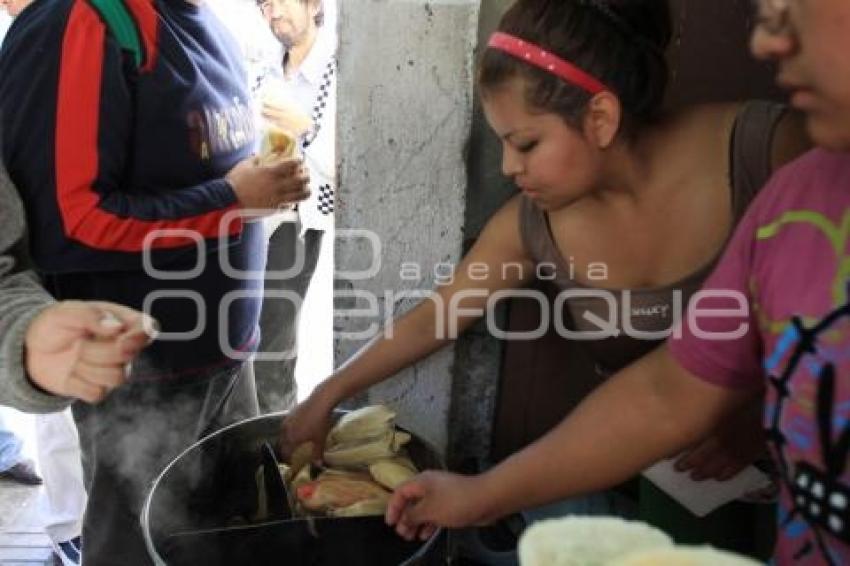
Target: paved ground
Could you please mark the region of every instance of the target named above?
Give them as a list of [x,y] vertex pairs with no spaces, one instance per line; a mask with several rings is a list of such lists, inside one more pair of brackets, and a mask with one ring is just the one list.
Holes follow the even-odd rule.
[[[53,564],[50,543],[37,519],[36,505],[41,488],[24,486],[10,481],[0,480],[0,566],[48,566]],[[2,407],[4,422],[24,441],[24,454],[31,458],[35,455],[34,430],[31,417]]]
[[50,543],[36,519],[35,513],[36,501],[41,488],[23,486],[6,480],[0,480],[0,566],[48,566],[53,564]]

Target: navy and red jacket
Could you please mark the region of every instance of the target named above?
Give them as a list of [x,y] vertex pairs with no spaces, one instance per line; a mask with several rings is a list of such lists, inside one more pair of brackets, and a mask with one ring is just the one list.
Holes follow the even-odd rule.
[[147,350],[137,365],[138,378],[203,375],[218,367],[235,364],[233,351],[251,351],[256,343],[266,246],[260,223],[242,223],[233,189],[223,177],[235,164],[251,155],[255,147],[255,130],[239,47],[209,10],[181,0],[121,0],[141,41],[141,53],[130,52],[88,0],[36,0],[13,22],[0,53],[0,129],[3,133],[2,156],[25,202],[34,262],[58,299],[103,299],[146,310],[160,321],[164,337]]

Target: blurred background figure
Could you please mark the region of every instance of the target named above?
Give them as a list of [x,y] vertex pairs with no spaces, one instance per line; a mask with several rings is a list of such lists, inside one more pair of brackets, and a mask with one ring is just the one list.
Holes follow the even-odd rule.
[[[264,124],[284,129],[300,139],[300,147],[311,175],[311,198],[299,205],[294,214],[287,213],[266,219],[267,232],[270,236],[264,301],[261,317],[262,341],[260,350],[271,358],[266,361],[259,359],[255,364],[259,402],[262,412],[273,412],[291,408],[298,398],[298,382],[306,390],[304,379],[296,379],[296,360],[299,367],[298,376],[317,381],[332,371],[332,330],[333,278],[332,261],[334,218],[335,176],[336,59],[337,39],[334,0],[260,0],[256,4],[278,44],[268,64],[254,70],[251,80]],[[282,292],[299,297],[303,303],[279,298]],[[309,335],[309,352],[298,347],[306,341],[298,338]],[[300,323],[300,311],[307,313],[306,325]]]
[[7,426],[2,414],[0,414],[0,478],[9,480],[26,485],[42,485],[42,478],[38,476],[33,462],[23,457],[23,441],[11,430]]
[[297,207],[264,220],[269,243],[265,296],[261,316],[262,342],[254,364],[260,408],[264,414],[291,408],[298,398],[303,399],[333,368],[332,336],[334,199],[336,190],[335,155],[337,14],[335,0],[213,0],[211,4],[239,41],[245,57],[261,132],[270,127],[281,128],[299,139],[299,149],[309,170],[311,197]]

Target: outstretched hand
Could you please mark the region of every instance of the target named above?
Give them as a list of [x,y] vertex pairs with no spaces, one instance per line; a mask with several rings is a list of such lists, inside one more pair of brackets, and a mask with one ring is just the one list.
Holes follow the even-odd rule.
[[57,303],[47,308],[32,321],[25,336],[25,368],[32,382],[48,393],[82,400],[89,403],[98,403],[127,380],[130,362],[155,338],[156,324],[149,316],[129,308],[105,302],[66,301]]
[[320,385],[307,399],[293,408],[282,422],[278,449],[286,462],[299,446],[311,441],[313,447],[312,462],[319,463],[322,459],[327,436],[331,428],[333,410],[336,405],[336,400],[324,392]]
[[746,406],[715,431],[715,433],[680,456],[676,462],[676,469],[681,472],[690,471],[693,480],[700,481],[711,479],[719,481],[729,481],[757,459],[767,454],[766,438],[761,420],[761,405],[751,405]]
[[457,528],[484,524],[486,499],[481,484],[481,476],[465,476],[444,472],[426,471],[396,489],[389,503],[385,518],[388,525],[394,526],[399,535],[408,540],[428,540],[439,527]]

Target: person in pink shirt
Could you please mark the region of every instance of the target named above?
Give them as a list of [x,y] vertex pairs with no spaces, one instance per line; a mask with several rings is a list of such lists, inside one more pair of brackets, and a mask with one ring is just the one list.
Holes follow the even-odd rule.
[[779,535],[774,557],[777,564],[850,564],[850,351],[850,85],[850,4],[845,0],[760,0],[751,49],[758,58],[776,61],[778,83],[789,91],[791,104],[806,114],[807,128],[818,148],[781,169],[761,192],[738,227],[724,255],[667,344],[614,376],[548,435],[479,477],[426,472],[395,491],[386,519],[406,538],[430,535],[436,526],[455,527],[486,523],[514,511],[561,498],[606,488],[699,440],[746,403],[764,394],[764,423],[781,478],[782,489],[778,519]]

